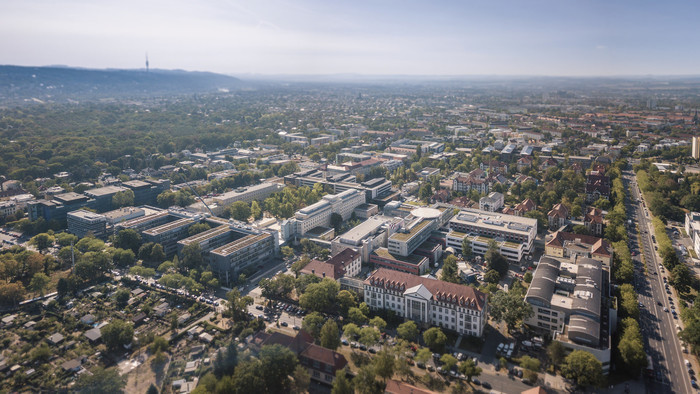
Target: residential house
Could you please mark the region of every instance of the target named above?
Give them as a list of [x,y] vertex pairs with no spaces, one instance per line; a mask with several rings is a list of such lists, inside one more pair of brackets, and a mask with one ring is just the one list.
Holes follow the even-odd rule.
[[553,229],[560,228],[566,224],[569,216],[569,211],[567,207],[560,203],[554,205],[547,215],[549,223],[549,227]]
[[609,177],[603,174],[598,171],[591,171],[588,175],[585,189],[586,195],[586,202],[591,203],[596,201],[601,198],[608,200],[610,192],[610,181]]
[[603,212],[601,209],[593,207],[589,207],[584,216],[584,224],[588,231],[592,234],[598,236],[603,236],[604,220]]

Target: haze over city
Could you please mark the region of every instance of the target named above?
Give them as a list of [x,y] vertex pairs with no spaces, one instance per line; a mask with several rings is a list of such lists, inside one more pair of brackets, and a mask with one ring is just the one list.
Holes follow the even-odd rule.
[[697,19],[699,5],[693,2],[571,1],[505,1],[479,2],[359,1],[338,3],[312,0],[251,2],[125,1],[112,3],[76,0],[64,2],[40,1],[5,1],[0,6],[0,63],[32,66],[59,65],[93,68],[143,68],[147,52],[153,68],[209,71],[228,74],[335,74],[344,73],[378,75],[563,75],[567,76],[620,75],[684,75],[697,73],[698,52],[691,50],[698,38]]

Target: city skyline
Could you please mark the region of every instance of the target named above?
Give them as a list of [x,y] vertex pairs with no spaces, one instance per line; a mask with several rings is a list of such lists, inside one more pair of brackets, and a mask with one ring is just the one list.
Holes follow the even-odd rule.
[[91,68],[144,68],[146,52],[153,68],[209,71],[234,75],[323,75],[327,74],[460,76],[465,75],[584,76],[697,75],[694,65],[700,55],[689,50],[700,32],[693,20],[700,6],[678,2],[566,2],[538,1],[525,4],[509,1],[483,3],[446,1],[435,4],[393,1],[328,4],[314,0],[292,2],[275,0],[264,4],[246,4],[240,1],[191,3],[182,1],[140,3],[129,1],[112,4],[76,0],[59,4],[43,1],[31,3],[12,1],[0,4],[0,34],[7,39],[0,41],[0,63],[30,66],[61,65]]

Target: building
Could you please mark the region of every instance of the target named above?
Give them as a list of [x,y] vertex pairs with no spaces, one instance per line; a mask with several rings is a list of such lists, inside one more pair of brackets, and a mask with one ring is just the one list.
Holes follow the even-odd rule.
[[337,352],[314,344],[313,338],[306,332],[302,330],[293,337],[277,332],[267,333],[263,331],[256,333],[250,343],[253,350],[258,351],[264,346],[278,344],[293,351],[297,355],[300,365],[307,368],[310,378],[317,383],[328,386],[332,385],[335,378],[336,372],[344,369],[348,365],[347,361],[343,355]]
[[365,220],[374,215],[379,214],[379,207],[375,204],[370,204],[364,203],[366,204],[361,204],[356,207],[353,212],[355,216],[359,219]]
[[149,229],[141,232],[144,243],[151,242],[161,244],[164,252],[166,256],[173,256],[177,251],[177,243],[178,241],[187,237],[189,229],[192,225],[199,222],[199,217],[193,218],[184,218]]
[[559,203],[554,205],[552,209],[547,214],[550,229],[557,229],[563,227],[567,222],[569,214],[568,208],[563,204]]
[[214,215],[221,215],[229,206],[238,201],[243,201],[249,203],[256,200],[261,201],[267,198],[274,193],[284,188],[284,186],[278,183],[266,182],[257,185],[237,188],[235,190],[224,193],[216,197],[205,199],[206,206],[200,201],[191,204],[188,208],[193,211],[203,213],[209,213],[209,208]]
[[[537,234],[537,220],[535,219],[518,216],[471,209],[464,209],[449,221],[448,240],[447,246],[451,246],[461,251],[461,239],[465,236],[479,236],[493,239],[497,241],[506,241],[515,244],[523,244],[522,254],[530,254],[533,249],[534,241]],[[460,239],[458,245],[456,239]]]
[[264,263],[275,254],[278,248],[277,238],[270,233],[257,230],[232,242],[212,250],[209,254],[209,262],[213,270],[219,277],[221,282],[229,284],[232,278],[237,278],[245,269],[254,267]]
[[610,367],[611,341],[611,321],[617,320],[614,309],[610,308],[609,273],[600,261],[587,258],[578,258],[574,263],[566,263],[550,257],[542,256],[524,300],[531,305],[534,313],[525,323],[534,329],[548,334],[569,350],[587,350],[602,362],[604,372],[608,372]]
[[112,209],[112,200],[115,194],[125,191],[131,190],[125,187],[113,185],[87,190],[83,194],[88,197],[95,200],[94,207],[98,212],[102,212],[107,211]]
[[301,209],[295,213],[295,217],[291,220],[294,232],[298,236],[303,236],[312,229],[318,227],[331,227],[331,214],[337,214],[341,216],[343,220],[347,220],[352,214],[355,208],[365,203],[366,198],[365,193],[355,189],[349,189],[334,195],[326,195],[321,200],[316,203]]
[[19,211],[19,209],[18,204],[14,201],[3,201],[1,202],[0,203],[0,217],[6,217],[14,214]]
[[520,263],[526,254],[525,243],[519,243],[507,241],[501,238],[494,238],[478,235],[468,234],[452,230],[446,234],[446,243],[447,247],[452,247],[458,250],[462,250],[463,240],[466,238],[469,242],[472,253],[476,255],[482,256],[487,253],[492,242],[494,242],[500,254],[510,261],[516,263]]
[[95,204],[95,200],[91,199],[84,195],[72,192],[57,195],[51,200],[44,200],[42,199],[28,202],[27,205],[28,218],[32,221],[42,218],[48,221],[54,220],[60,223],[67,219],[67,213],[82,208],[94,208]]
[[691,155],[693,159],[699,160],[700,158],[700,137],[698,136],[693,136],[691,139]]
[[406,256],[391,253],[387,248],[380,247],[370,254],[369,261],[376,266],[397,271],[405,272],[415,275],[422,275],[429,271],[430,267],[430,259],[426,257],[415,254],[411,254]]
[[173,215],[167,210],[163,210],[151,214],[142,216],[115,224],[115,232],[125,229],[132,229],[138,232],[141,232],[170,222],[175,220]]
[[163,192],[170,189],[170,179],[160,179],[158,180],[133,180],[122,183],[122,186],[132,190],[134,194],[134,206],[149,205],[155,205],[157,202],[157,196]]
[[693,243],[693,248],[698,256],[700,256],[700,212],[690,212],[685,214],[685,230],[688,235]]
[[433,231],[437,229],[441,224],[440,220],[444,211],[434,208],[423,207],[412,210],[404,225],[388,238],[387,247],[390,253],[399,256],[408,256],[417,248],[426,241],[427,241]]
[[603,236],[604,222],[603,210],[593,207],[589,207],[587,211],[584,216],[584,224],[587,230],[592,234],[596,236]]
[[67,231],[81,238],[85,237],[87,234],[91,234],[97,238],[105,238],[107,235],[107,218],[103,215],[80,209],[67,214]]
[[439,176],[441,171],[437,168],[425,167],[419,173],[415,174],[420,178],[425,181],[429,180],[430,177],[435,176]]
[[494,212],[502,208],[504,204],[504,194],[497,192],[492,192],[487,196],[481,197],[479,201],[479,209],[485,211]]
[[431,326],[438,326],[462,334],[480,337],[487,321],[488,309],[487,295],[471,287],[381,268],[371,273],[369,277],[364,281],[364,299],[372,310],[388,309],[407,320],[413,320],[424,327]]
[[586,202],[591,203],[596,201],[601,198],[609,199],[610,187],[610,181],[609,177],[605,175],[598,171],[589,171],[591,172],[588,174],[585,188],[586,196]]
[[524,216],[526,213],[536,209],[536,204],[529,197],[524,200],[513,208],[505,208],[503,211],[504,214],[519,216]]
[[332,240],[331,245],[331,255],[335,255],[349,248],[359,253],[363,263],[369,262],[370,253],[380,247],[386,247],[388,236],[392,234],[403,225],[403,219],[399,219],[386,216],[373,216],[341,235]]
[[613,249],[611,245],[607,240],[593,236],[557,231],[552,236],[545,246],[545,254],[549,256],[570,259],[579,256],[597,260],[604,264],[606,267],[610,267],[612,263],[613,253]]
[[336,280],[347,276],[352,277],[359,275],[361,268],[361,257],[359,253],[349,248],[348,248],[324,262],[317,260],[313,260],[301,270],[301,274],[311,275],[315,275],[321,278],[329,278]]

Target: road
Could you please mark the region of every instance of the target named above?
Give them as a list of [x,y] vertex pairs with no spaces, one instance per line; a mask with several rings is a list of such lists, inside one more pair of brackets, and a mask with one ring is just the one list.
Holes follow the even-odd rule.
[[[631,252],[638,255],[633,257],[635,265],[635,287],[639,296],[640,306],[640,322],[646,353],[652,357],[654,373],[661,377],[648,382],[647,391],[651,393],[689,393],[693,392],[677,333],[676,325],[681,325],[680,319],[674,319],[671,306],[678,305],[676,298],[666,292],[663,279],[669,273],[659,268],[662,259],[658,256],[652,236],[653,230],[651,223],[651,214],[646,210],[633,173],[625,171],[623,175],[623,180],[630,194],[627,206],[628,217],[638,225],[629,231],[631,248]],[[646,270],[643,269],[640,251],[646,262]],[[637,241],[638,234],[641,239],[641,246]]]

